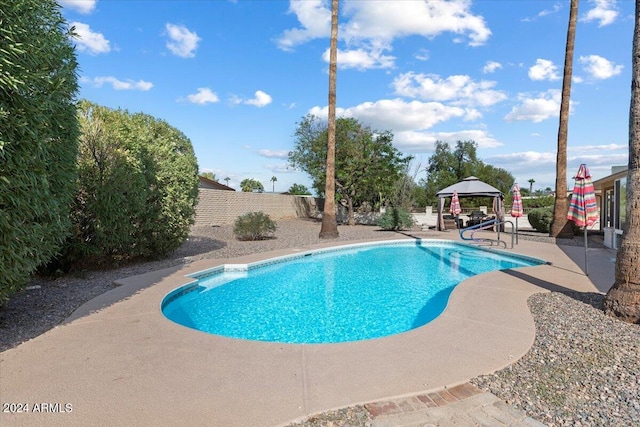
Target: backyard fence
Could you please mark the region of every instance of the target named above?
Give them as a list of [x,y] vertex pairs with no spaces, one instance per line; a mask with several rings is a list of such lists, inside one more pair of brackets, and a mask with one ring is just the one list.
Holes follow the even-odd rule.
[[310,196],[301,196],[271,193],[252,193],[200,188],[195,220],[195,226],[210,226],[232,224],[238,217],[247,213],[260,211],[270,216],[272,220],[291,218],[319,218],[323,200]]

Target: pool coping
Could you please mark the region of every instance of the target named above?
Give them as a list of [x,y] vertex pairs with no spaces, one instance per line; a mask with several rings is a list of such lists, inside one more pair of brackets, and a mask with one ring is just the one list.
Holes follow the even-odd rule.
[[30,425],[41,422],[51,425],[90,425],[105,417],[113,424],[174,425],[188,419],[191,425],[283,425],[315,413],[347,406],[409,396],[464,384],[471,378],[496,371],[516,361],[526,353],[533,343],[535,328],[525,300],[534,293],[555,290],[598,292],[612,276],[613,268],[609,252],[591,249],[590,277],[584,276],[579,265],[581,250],[522,240],[513,252],[553,261],[553,264],[483,274],[464,281],[452,293],[447,308],[441,316],[421,328],[385,338],[350,343],[301,345],[243,341],[206,334],[177,325],[162,316],[159,304],[167,293],[189,280],[186,275],[223,263],[244,263],[334,245],[330,244],[274,251],[226,260],[202,260],[180,269],[172,268],[119,280],[121,286],[89,302],[75,312],[63,325],[0,355],[3,379],[0,388],[4,399],[19,402],[67,402],[73,404],[74,412],[63,414],[1,414],[9,425]]

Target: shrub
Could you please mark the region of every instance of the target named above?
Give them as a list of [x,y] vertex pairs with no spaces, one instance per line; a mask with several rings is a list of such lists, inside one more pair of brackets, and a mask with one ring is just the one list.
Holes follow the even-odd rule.
[[550,226],[553,219],[553,208],[549,207],[544,207],[540,208],[532,209],[528,214],[528,220],[532,227],[538,231],[546,233],[550,231]]
[[410,212],[403,208],[398,207],[394,207],[386,210],[384,214],[377,219],[376,224],[377,225],[384,230],[392,230],[409,229],[415,224],[415,220]]
[[39,265],[46,262],[58,252],[70,229],[69,211],[75,189],[78,125],[75,100],[77,89],[77,62],[68,27],[60,12],[60,6],[53,0],[15,0],[1,3],[0,10],[0,106],[0,305],[12,294],[21,289]]
[[276,223],[270,219],[268,215],[262,212],[251,212],[237,218],[234,224],[233,232],[238,240],[262,240],[271,236],[268,236],[276,231]]
[[198,167],[191,143],[182,133],[165,122],[141,113],[133,114],[96,105],[82,100],[79,104],[79,115],[82,131],[77,161],[79,178],[72,214],[74,233],[65,245],[63,254],[49,268],[66,270],[81,266],[90,267],[115,264],[128,260],[160,258],[179,247],[187,237],[194,218],[198,192]]

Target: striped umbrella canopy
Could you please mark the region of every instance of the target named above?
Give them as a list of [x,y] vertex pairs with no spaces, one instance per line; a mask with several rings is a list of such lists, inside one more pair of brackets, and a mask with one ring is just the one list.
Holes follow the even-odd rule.
[[594,186],[591,180],[591,176],[586,164],[581,164],[575,178],[575,183],[570,203],[567,219],[573,221],[578,227],[587,227],[592,225],[597,221],[599,217],[595,193]]
[[450,213],[454,215],[458,215],[462,212],[457,191],[454,191],[453,193],[451,202],[450,207]]
[[523,204],[519,186],[516,182],[513,188],[513,199],[512,203],[511,216],[515,218],[516,222],[515,227],[516,239],[516,243],[519,243],[518,222],[518,218],[523,216]]
[[515,218],[523,217],[523,208],[522,197],[520,191],[519,185],[516,183],[513,188],[513,199],[512,203],[511,216]]
[[567,219],[573,221],[578,227],[584,227],[585,266],[585,273],[588,277],[588,247],[587,228],[595,223],[599,218],[596,200],[594,186],[591,180],[591,176],[586,164],[581,164],[575,178],[575,183],[570,203]]

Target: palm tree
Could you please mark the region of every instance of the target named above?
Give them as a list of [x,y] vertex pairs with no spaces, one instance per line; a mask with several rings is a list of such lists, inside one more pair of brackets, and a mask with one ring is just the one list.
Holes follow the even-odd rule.
[[231,178],[227,177],[223,179],[226,181],[228,187],[230,179]]
[[640,324],[640,277],[637,272],[640,264],[640,210],[632,208],[640,205],[640,61],[640,0],[636,0],[635,19],[632,59],[632,77],[629,128],[629,155],[626,192],[627,201],[626,208],[627,222],[616,257],[615,282],[604,298],[603,307],[605,313],[631,323]]
[[532,194],[532,189],[534,182],[535,184],[535,179],[532,178],[528,180],[529,184],[530,184],[529,193]]
[[338,12],[339,0],[332,0],[331,34],[330,49],[329,83],[328,106],[328,133],[325,188],[325,199],[322,223],[319,238],[335,238],[339,237],[335,208],[335,148],[336,120],[335,116],[336,112],[336,91],[337,57],[338,17]]
[[278,179],[274,176],[272,176],[270,181],[272,182],[272,192],[275,192],[275,183],[277,180]]
[[571,225],[567,219],[568,208],[567,191],[567,157],[566,157],[568,134],[568,126],[572,72],[573,58],[578,9],[578,0],[571,0],[570,7],[570,15],[566,42],[564,70],[561,101],[558,136],[557,147],[557,158],[555,192],[556,193],[554,205],[553,218],[550,230],[550,236],[555,237],[568,238],[573,236],[573,230]]

